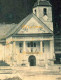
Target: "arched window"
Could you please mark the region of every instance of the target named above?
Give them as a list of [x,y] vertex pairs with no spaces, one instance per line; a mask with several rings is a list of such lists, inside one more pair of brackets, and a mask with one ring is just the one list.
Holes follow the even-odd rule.
[[37,12],[35,8],[35,16]]
[[43,10],[43,14],[46,15],[47,15],[47,9],[45,7]]

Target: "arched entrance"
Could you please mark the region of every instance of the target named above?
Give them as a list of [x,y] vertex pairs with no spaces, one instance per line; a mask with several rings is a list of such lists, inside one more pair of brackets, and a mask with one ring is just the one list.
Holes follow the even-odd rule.
[[29,60],[30,66],[36,66],[36,57],[32,55],[30,57],[29,55]]

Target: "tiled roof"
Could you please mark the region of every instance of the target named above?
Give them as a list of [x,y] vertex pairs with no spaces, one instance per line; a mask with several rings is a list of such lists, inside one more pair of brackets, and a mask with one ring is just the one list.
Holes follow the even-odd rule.
[[0,24],[0,39],[5,37],[8,32],[14,27],[18,24]]

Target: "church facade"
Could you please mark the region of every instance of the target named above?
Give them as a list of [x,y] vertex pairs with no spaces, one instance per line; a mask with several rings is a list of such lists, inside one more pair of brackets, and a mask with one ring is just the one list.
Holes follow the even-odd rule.
[[52,7],[50,3],[48,2],[50,1],[45,0],[41,0],[35,3],[33,8],[33,12],[30,14],[25,18],[18,24],[13,27],[2,37],[1,36],[0,43],[0,50],[2,55],[1,59],[8,63],[9,64],[13,66],[40,66],[53,65],[54,63],[55,56],[54,49],[54,39],[53,28],[52,13]]

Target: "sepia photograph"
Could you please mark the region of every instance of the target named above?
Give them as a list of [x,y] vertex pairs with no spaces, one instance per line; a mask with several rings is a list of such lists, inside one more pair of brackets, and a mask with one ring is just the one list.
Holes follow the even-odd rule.
[[61,0],[0,0],[0,80],[61,80]]

